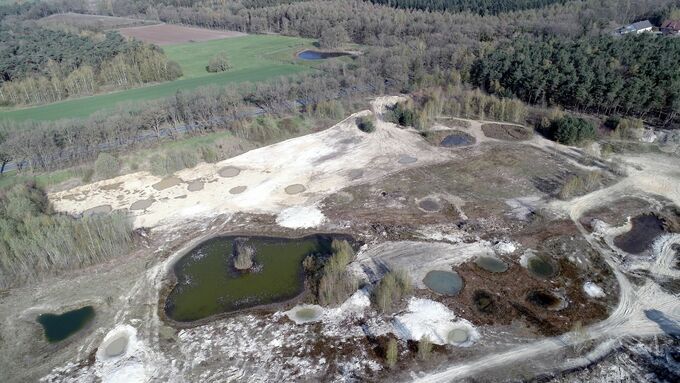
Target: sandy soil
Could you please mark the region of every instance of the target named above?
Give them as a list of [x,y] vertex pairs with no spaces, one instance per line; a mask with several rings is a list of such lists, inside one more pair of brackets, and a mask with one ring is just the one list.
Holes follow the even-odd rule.
[[123,28],[119,29],[120,34],[126,37],[130,37],[148,43],[159,45],[159,46],[191,42],[198,42],[207,41],[231,37],[236,37],[245,35],[244,33],[233,31],[222,31],[176,25],[164,24],[157,25]]
[[[350,185],[381,177],[393,172],[448,160],[451,156],[451,152],[431,146],[414,132],[401,129],[393,124],[378,120],[376,131],[370,134],[363,133],[356,126],[356,118],[373,112],[363,111],[351,116],[325,131],[292,139],[248,152],[236,157],[214,164],[203,163],[194,168],[180,171],[174,175],[186,183],[173,182],[172,187],[158,188],[160,184],[167,186],[162,179],[145,172],[135,173],[53,194],[49,196],[57,210],[78,214],[97,206],[110,205],[113,210],[129,209],[136,203],[137,210],[132,211],[135,227],[156,227],[160,225],[177,225],[189,220],[202,220],[209,217],[237,212],[277,214],[287,207],[312,205],[330,194]],[[395,102],[396,98],[382,98],[373,103],[374,110],[379,111],[387,104]],[[187,190],[187,184],[199,179],[204,181],[204,189],[196,191]],[[363,169],[362,178],[352,177],[352,170]],[[405,155],[418,161],[399,161]],[[224,168],[240,170],[225,174]],[[153,199],[154,203],[137,203]],[[247,190],[236,189],[245,186]]]

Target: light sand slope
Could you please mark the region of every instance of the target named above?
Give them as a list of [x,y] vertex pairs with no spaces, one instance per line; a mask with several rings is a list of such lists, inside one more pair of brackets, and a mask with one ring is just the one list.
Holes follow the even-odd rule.
[[[153,227],[163,224],[179,224],[188,220],[238,212],[278,214],[281,210],[293,206],[311,206],[325,196],[354,183],[361,183],[404,169],[448,160],[454,154],[429,145],[415,132],[399,128],[393,124],[378,119],[375,132],[368,134],[359,130],[354,122],[357,116],[371,115],[371,111],[362,111],[351,116],[322,132],[292,139],[254,150],[216,164],[201,164],[194,168],[180,171],[174,174],[184,182],[162,190],[152,187],[162,179],[145,172],[134,173],[52,194],[50,198],[57,210],[77,214],[101,205],[110,205],[113,210],[129,209],[136,201],[154,199],[150,206],[132,211],[135,227]],[[378,113],[388,104],[398,101],[397,97],[384,97],[376,100],[372,106]],[[204,189],[192,192],[187,189],[189,183],[199,179],[204,182]],[[296,184],[304,185],[304,190],[292,195],[287,187]],[[220,176],[220,170],[228,166],[239,168],[240,172],[223,172]],[[402,156],[417,158],[414,163],[399,163]],[[351,177],[350,172],[357,169],[364,170],[361,177]],[[229,191],[244,185],[246,190],[236,195]]]

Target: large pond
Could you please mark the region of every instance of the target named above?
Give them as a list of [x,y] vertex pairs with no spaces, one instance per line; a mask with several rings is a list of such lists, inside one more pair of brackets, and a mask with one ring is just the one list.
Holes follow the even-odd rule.
[[95,317],[95,309],[91,306],[87,306],[82,308],[66,312],[62,314],[53,314],[49,313],[38,315],[37,320],[42,326],[44,330],[45,338],[51,343],[57,342],[65,339],[80,330]]
[[630,231],[615,238],[614,242],[616,246],[625,251],[632,254],[639,254],[650,248],[655,239],[664,232],[663,222],[655,215],[651,214],[647,214],[636,217],[632,219],[632,227]]
[[176,321],[185,322],[194,321],[218,314],[289,300],[300,294],[304,288],[304,278],[301,261],[308,255],[330,254],[333,237],[326,235],[316,235],[297,239],[291,239],[260,237],[237,237],[241,240],[245,238],[245,243],[254,249],[254,268],[248,271],[239,271],[234,268],[232,254],[236,237],[220,237],[209,240],[195,248],[179,260],[173,267],[178,283],[170,293],[166,301],[165,311],[168,317]]
[[351,53],[343,52],[327,52],[311,50],[306,50],[301,52],[297,55],[299,59],[306,60],[321,60],[338,57],[345,56],[349,56]]

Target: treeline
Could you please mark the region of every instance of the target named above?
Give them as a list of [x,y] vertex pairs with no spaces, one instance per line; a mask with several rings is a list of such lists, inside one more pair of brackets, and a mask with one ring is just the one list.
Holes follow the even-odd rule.
[[176,63],[169,61],[161,51],[149,45],[134,44],[134,46],[106,61],[102,62],[98,68],[88,65],[82,65],[71,71],[64,70],[62,66],[53,61],[49,61],[45,67],[48,71],[47,75],[29,76],[23,79],[5,82],[0,88],[0,104],[21,105],[50,103],[70,97],[96,94],[101,88],[112,89],[120,89],[132,87],[151,82],[157,82],[173,80],[181,76],[181,69]]
[[181,69],[176,63],[169,61],[160,49],[149,45],[124,40],[122,36],[115,32],[110,32],[100,37],[81,36],[61,31],[38,28],[0,26],[0,48],[0,104],[13,105],[37,104],[55,102],[69,97],[95,94],[102,87],[108,89],[116,89],[127,88],[145,83],[173,80],[181,76]]
[[[181,92],[167,99],[136,105],[124,105],[114,114],[98,115],[85,119],[44,122],[6,123],[0,127],[0,160],[11,160],[20,165],[21,170],[49,170],[71,166],[95,159],[100,151],[121,151],[136,147],[147,146],[164,139],[174,139],[180,136],[204,134],[221,130],[230,130],[248,138],[252,136],[260,137],[265,141],[277,132],[266,126],[253,125],[248,128],[267,130],[263,132],[244,131],[240,121],[260,111],[275,117],[299,112],[310,113],[322,112],[339,119],[336,109],[328,105],[329,100],[356,97],[385,91],[384,81],[381,77],[357,76],[349,71],[342,75],[342,66],[335,68],[329,67],[323,72],[287,79],[253,85],[243,84],[238,88],[206,88],[191,92]],[[294,100],[304,100],[304,107],[300,107]],[[326,75],[329,71],[337,75]]]
[[557,3],[564,4],[567,0],[466,0],[369,0],[373,3],[408,9],[415,9],[435,11],[446,11],[457,12],[468,11],[483,15],[488,14],[496,14],[513,11],[545,7],[549,5]]
[[85,217],[78,219],[54,212],[51,207],[44,191],[32,184],[18,184],[8,191],[0,192],[0,288],[5,288],[31,280],[50,272],[81,267],[99,262],[127,253],[133,246],[133,233],[131,223],[127,217],[117,213]]
[[472,81],[491,93],[506,97],[516,97],[533,104],[558,105],[584,112],[594,112],[609,115],[637,116],[641,118],[654,119],[665,125],[678,118],[680,107],[680,40],[643,35],[620,38],[605,36],[594,38],[585,37],[575,40],[550,37],[538,39],[517,39],[494,50],[477,60],[472,71]]
[[136,15],[172,23],[192,24],[209,28],[227,29],[253,33],[272,32],[316,38],[325,30],[339,26],[345,29],[351,41],[363,44],[385,46],[399,45],[415,40],[425,42],[429,48],[453,44],[459,47],[466,47],[481,40],[503,40],[518,34],[549,34],[575,36],[607,32],[611,29],[610,22],[625,23],[639,16],[670,6],[675,0],[642,0],[633,2],[626,0],[598,0],[576,1],[537,10],[533,9],[507,14],[481,16],[469,13],[437,12],[393,8],[360,0],[311,0],[254,8],[246,8],[239,2],[193,2],[189,5],[172,5],[162,2],[153,7],[149,7],[147,0],[111,0],[110,14],[131,16]]

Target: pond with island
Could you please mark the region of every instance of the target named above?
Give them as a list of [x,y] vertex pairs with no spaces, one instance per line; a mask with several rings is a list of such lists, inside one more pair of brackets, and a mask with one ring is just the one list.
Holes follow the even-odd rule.
[[[260,306],[288,301],[300,295],[304,290],[304,275],[302,263],[307,256],[323,256],[331,254],[331,243],[336,236],[324,235],[313,235],[295,239],[268,237],[239,237],[229,236],[213,238],[201,244],[189,252],[176,262],[173,269],[177,282],[166,299],[165,312],[168,318],[180,322],[191,322],[224,313],[233,312]],[[238,270],[234,265],[234,250],[237,243],[245,243],[254,250],[253,265],[250,270]]]

